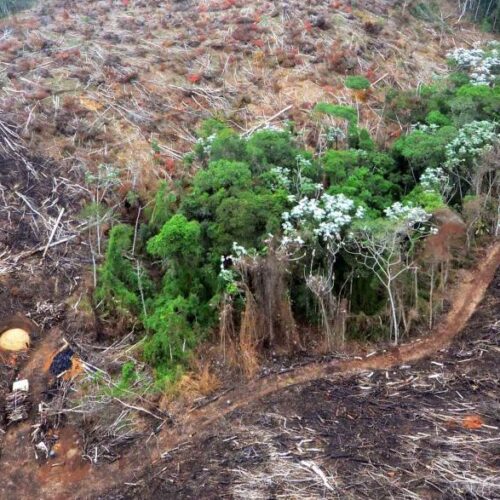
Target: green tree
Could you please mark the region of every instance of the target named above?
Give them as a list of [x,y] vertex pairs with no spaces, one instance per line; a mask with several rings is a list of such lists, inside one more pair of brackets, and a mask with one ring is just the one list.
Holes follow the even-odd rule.
[[267,130],[265,129],[251,135],[246,144],[246,154],[252,173],[256,174],[260,174],[273,167],[293,168],[299,151],[294,144],[293,139],[290,133],[286,131]]
[[395,153],[400,154],[408,163],[411,169],[415,182],[419,177],[426,168],[436,168],[442,165],[446,159],[445,147],[450,143],[457,133],[457,129],[451,126],[447,126],[434,130],[415,130],[405,137],[401,138],[395,143],[394,148]]
[[373,217],[381,215],[382,211],[395,200],[400,191],[399,187],[382,175],[372,172],[368,167],[358,167],[349,175],[343,183],[332,187],[328,191],[329,194],[337,194],[341,193],[355,201],[357,205],[361,205],[368,209],[367,215]]
[[151,238],[147,244],[147,252],[153,256],[165,259],[171,259],[180,264],[196,265],[201,252],[200,237],[200,224],[196,221],[188,221],[184,215],[180,214],[176,214],[168,221],[163,226],[159,234]]

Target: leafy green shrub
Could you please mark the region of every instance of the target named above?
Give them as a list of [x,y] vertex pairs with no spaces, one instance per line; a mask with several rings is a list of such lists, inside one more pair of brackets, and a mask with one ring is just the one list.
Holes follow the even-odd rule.
[[366,78],[362,76],[348,76],[345,81],[345,86],[350,89],[357,90],[365,90],[369,88],[371,84],[370,85],[370,81]]
[[461,71],[458,71],[451,73],[448,78],[450,82],[454,87],[458,88],[469,83],[469,77],[466,72]]
[[323,167],[328,179],[330,185],[341,185],[346,179],[360,163],[359,152],[355,150],[328,150],[323,157]]
[[415,178],[419,177],[426,167],[435,168],[443,164],[446,159],[445,148],[457,134],[457,129],[451,126],[447,126],[434,130],[415,130],[405,137],[398,139],[394,146],[395,152],[400,154],[407,160],[411,167]]
[[500,87],[490,87],[486,85],[464,85],[457,90],[454,98],[450,102],[450,107],[453,114],[455,125],[462,126],[469,122],[476,120],[492,120],[496,121],[500,120]]
[[131,387],[138,379],[138,375],[135,369],[135,363],[132,361],[128,361],[122,365],[121,370],[121,375],[116,386],[112,391],[112,395],[119,397],[126,396],[129,391]]
[[237,161],[242,160],[246,157],[246,143],[233,129],[225,128],[219,132],[211,143],[211,148],[210,157],[211,161],[222,160],[220,159]]
[[147,244],[147,252],[153,256],[165,259],[172,259],[179,263],[188,263],[191,265],[196,265],[197,259],[201,252],[200,239],[201,232],[199,223],[195,221],[188,221],[184,215],[180,214],[176,214],[168,221],[163,226],[159,234],[150,239]]
[[194,197],[203,193],[210,195],[214,195],[218,193],[222,196],[228,194],[232,195],[240,191],[245,190],[250,188],[252,184],[252,172],[246,163],[226,160],[218,160],[220,161],[211,162],[206,170],[200,170],[196,175],[193,181],[193,191]]
[[342,105],[333,105],[335,104],[321,102],[317,104],[314,109],[315,112],[329,115],[333,117],[343,119],[354,125],[357,125],[358,118],[356,109],[350,106]]
[[151,209],[147,208],[146,213],[150,225],[152,229],[158,231],[169,218],[175,213],[177,197],[174,192],[171,191],[166,181],[161,181],[155,194],[154,201]]
[[118,315],[138,314],[140,310],[140,292],[149,293],[152,288],[152,283],[142,268],[137,269],[127,256],[132,247],[133,230],[131,226],[121,224],[113,227],[110,233],[104,262],[98,270],[98,285],[95,290],[94,297],[101,310]]
[[362,128],[358,129],[357,146],[359,149],[367,152],[376,151],[376,146],[367,129]]
[[417,185],[409,194],[404,197],[404,203],[410,203],[414,206],[419,206],[428,212],[431,213],[438,209],[445,207],[446,205],[441,194],[435,191],[428,190],[424,189],[421,185]]
[[342,193],[356,202],[356,205],[361,205],[367,209],[366,214],[371,217],[376,217],[381,215],[383,210],[392,203],[399,191],[399,188],[381,174],[374,173],[368,167],[358,167],[341,184],[331,187],[327,192],[333,195]]
[[433,111],[432,111],[427,115],[426,120],[427,124],[431,125],[435,125],[439,127],[447,126],[452,124],[451,119],[439,111],[435,110]]
[[195,316],[195,301],[178,296],[172,299],[158,300],[153,314],[149,315],[144,322],[146,329],[155,332],[146,339],[143,352],[145,360],[154,366],[168,368],[168,370],[176,369],[177,365],[181,364],[187,361],[193,348],[199,340],[199,329],[196,322],[189,321],[190,316]]
[[294,143],[291,134],[286,131],[267,130],[265,129],[251,135],[246,144],[246,156],[252,173],[259,174],[275,166],[287,168],[291,168],[295,165],[296,157],[299,152]]

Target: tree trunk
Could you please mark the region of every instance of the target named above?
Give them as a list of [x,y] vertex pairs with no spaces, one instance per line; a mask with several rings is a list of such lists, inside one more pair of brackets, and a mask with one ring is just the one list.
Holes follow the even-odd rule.
[[434,281],[434,263],[432,263],[431,266],[431,280],[430,285],[429,306],[429,329],[432,329],[433,323],[433,303]]
[[386,287],[388,292],[390,305],[391,309],[391,313],[392,331],[394,335],[394,345],[397,345],[399,341],[399,327],[397,317],[397,308],[394,297],[392,289],[392,284],[393,283],[389,282]]

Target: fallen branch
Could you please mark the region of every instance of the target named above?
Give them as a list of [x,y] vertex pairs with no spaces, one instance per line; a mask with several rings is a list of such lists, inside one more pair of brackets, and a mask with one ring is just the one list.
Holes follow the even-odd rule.
[[43,253],[42,258],[43,259],[44,259],[56,232],[57,228],[58,227],[65,210],[64,207],[60,210],[59,214],[48,241]]
[[244,137],[247,137],[253,133],[260,128],[261,128],[291,109],[294,105],[290,105],[285,108],[269,118],[265,120],[259,124],[253,127],[241,135]]

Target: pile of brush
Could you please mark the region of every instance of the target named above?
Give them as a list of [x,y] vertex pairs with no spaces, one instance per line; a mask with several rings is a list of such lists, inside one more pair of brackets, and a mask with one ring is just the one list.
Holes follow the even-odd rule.
[[16,390],[7,395],[5,407],[7,422],[10,426],[10,424],[24,420],[28,418],[29,406],[29,401],[28,392],[21,390]]

